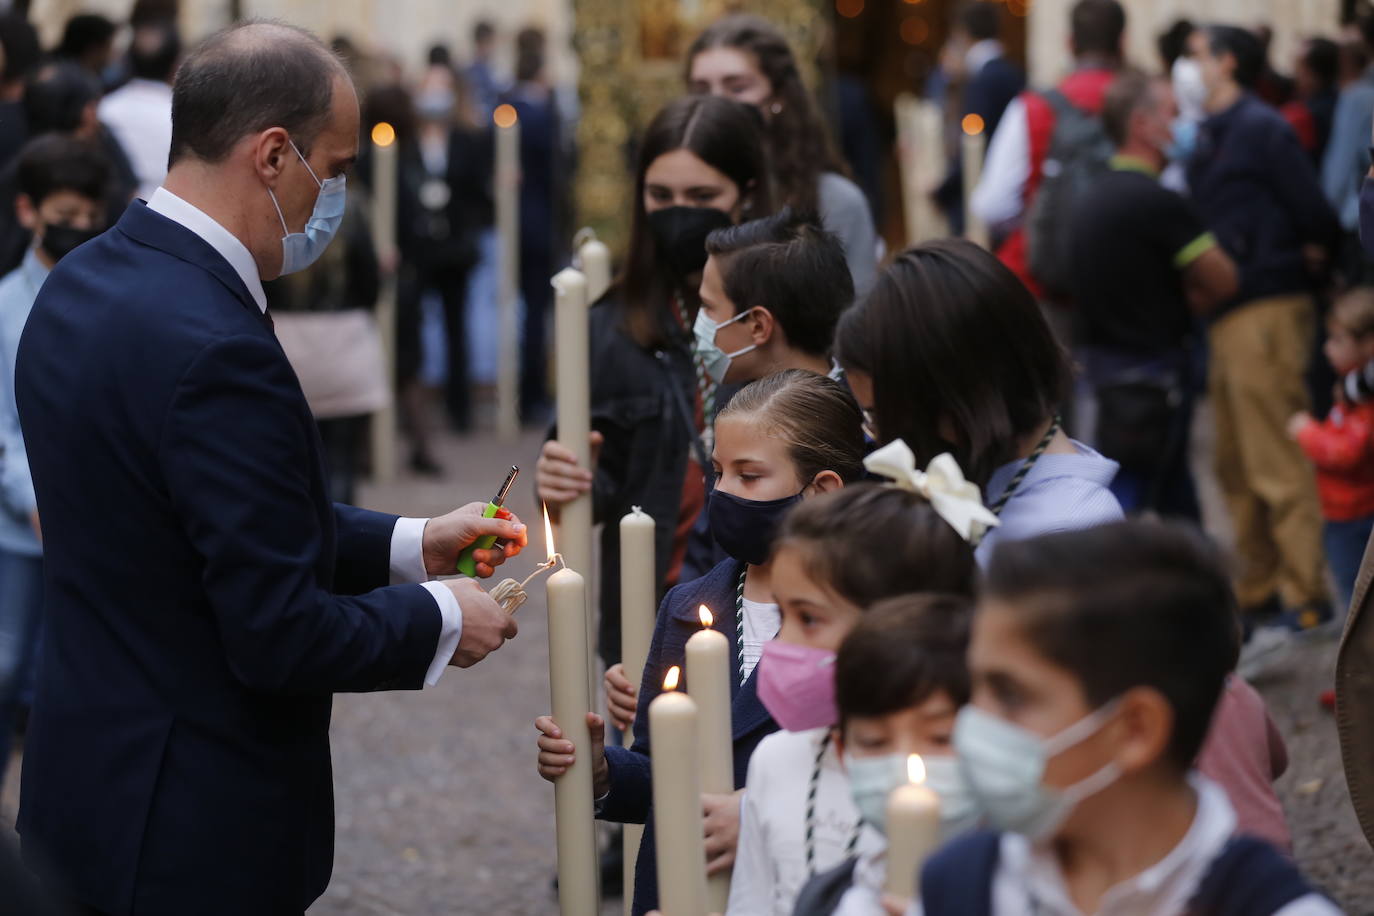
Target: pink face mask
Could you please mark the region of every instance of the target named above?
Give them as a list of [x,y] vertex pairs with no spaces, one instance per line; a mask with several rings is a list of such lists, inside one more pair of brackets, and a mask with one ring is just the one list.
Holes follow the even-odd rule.
[[758,688],[759,698],[774,720],[787,731],[801,731],[833,725],[838,719],[835,697],[834,666],[836,656],[834,652],[781,642],[775,639],[764,644],[758,667]]

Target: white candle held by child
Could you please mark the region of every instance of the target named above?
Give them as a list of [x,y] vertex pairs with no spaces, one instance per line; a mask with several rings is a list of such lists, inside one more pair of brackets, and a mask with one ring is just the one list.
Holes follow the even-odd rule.
[[[657,600],[655,542],[655,521],[637,506],[620,521],[621,599],[621,652],[624,674],[631,684],[640,685],[655,622]],[[624,870],[624,897],[627,915],[633,898],[634,870],[643,830],[642,824],[625,824],[623,834]],[[624,745],[629,746],[633,741],[632,728],[624,731]]]
[[889,798],[887,809],[887,832],[888,844],[885,892],[905,902],[914,899],[919,891],[918,872],[925,859],[938,846],[940,822],[940,802],[936,793],[925,784],[925,767],[920,755],[911,755],[908,761],[909,782],[894,789]]
[[514,439],[519,433],[518,399],[519,349],[516,315],[518,304],[520,244],[519,225],[520,161],[520,128],[517,109],[504,103],[494,110],[493,119],[496,129],[496,161],[494,179],[495,213],[500,250],[499,297],[498,430],[503,439]]
[[697,704],[691,697],[676,690],[680,675],[679,667],[669,668],[664,684],[664,690],[649,706],[649,722],[652,738],[652,781],[660,907],[663,916],[703,916],[706,912],[707,891],[702,820],[701,785],[697,753],[699,713]]
[[[547,580],[549,657],[552,715],[566,739],[576,748],[575,761],[554,781],[559,909],[564,916],[595,916],[599,911],[598,890],[599,868],[594,820],[594,807],[590,734],[586,719],[591,708],[586,627],[586,592],[583,576],[566,566]],[[545,522],[549,558],[555,557],[551,527],[546,509]]]
[[[713,615],[703,604],[698,611],[704,629],[690,637],[686,645],[687,690],[699,709],[698,761],[703,793],[727,795],[734,791],[730,690],[732,681],[728,638],[724,634],[712,628]],[[730,872],[726,870],[709,877],[708,899],[711,913],[724,913],[729,896]]]

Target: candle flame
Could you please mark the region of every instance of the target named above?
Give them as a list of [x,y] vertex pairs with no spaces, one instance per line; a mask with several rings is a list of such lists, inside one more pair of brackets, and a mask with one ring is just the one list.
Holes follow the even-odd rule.
[[713,624],[714,618],[712,613],[706,605],[703,604],[699,606],[699,617],[704,628],[710,628]]
[[926,780],[926,768],[920,755],[918,754],[911,754],[908,759],[908,774],[910,782],[916,784],[923,784]]
[[666,691],[673,691],[677,690],[680,679],[680,666],[672,666],[668,671],[664,679],[663,688]]
[[515,125],[518,120],[518,114],[516,109],[511,104],[502,104],[495,109],[493,113],[493,120],[496,126],[500,128],[509,128]]
[[395,142],[396,136],[396,132],[394,128],[390,123],[384,122],[378,122],[372,129],[371,136],[373,143],[380,147],[389,147]]
[[985,128],[985,123],[983,118],[974,112],[965,116],[962,120],[961,124],[963,132],[967,135],[974,136],[981,134]]
[[549,561],[552,562],[556,553],[552,527],[549,512],[545,503],[543,507],[544,526],[546,541],[547,556]]

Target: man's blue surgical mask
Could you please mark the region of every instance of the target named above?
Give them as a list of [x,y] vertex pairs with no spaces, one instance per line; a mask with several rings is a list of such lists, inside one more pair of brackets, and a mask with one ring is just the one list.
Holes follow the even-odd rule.
[[276,208],[285,234],[282,240],[283,251],[282,276],[306,269],[317,260],[335,236],[341,224],[346,204],[346,176],[341,175],[321,181],[293,141],[289,139],[292,148],[318,186],[319,192],[312,211],[303,232],[291,233],[274,192],[269,186],[268,191]]

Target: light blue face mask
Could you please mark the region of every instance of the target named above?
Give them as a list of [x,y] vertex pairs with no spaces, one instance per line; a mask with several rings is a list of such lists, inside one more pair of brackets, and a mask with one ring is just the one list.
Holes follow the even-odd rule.
[[292,148],[318,186],[319,191],[312,213],[307,222],[303,232],[291,233],[272,188],[267,189],[277,210],[285,234],[282,240],[283,256],[281,275],[287,275],[307,268],[317,260],[335,236],[341,224],[346,205],[346,176],[341,175],[321,181],[292,140],[288,140]]
[[717,384],[722,383],[733,360],[756,349],[757,345],[752,344],[732,353],[724,353],[716,343],[716,334],[720,329],[744,319],[751,313],[752,309],[747,310],[725,321],[718,323],[711,320],[704,309],[700,309],[694,322],[695,353],[704,363],[707,374]]
[[[844,764],[854,802],[864,822],[886,836],[886,812],[891,791],[908,781],[908,755],[895,753],[873,757],[856,757],[845,754]],[[926,770],[926,784],[940,799],[940,829],[942,841],[953,837],[973,828],[979,819],[979,811],[954,756],[922,756]]]

